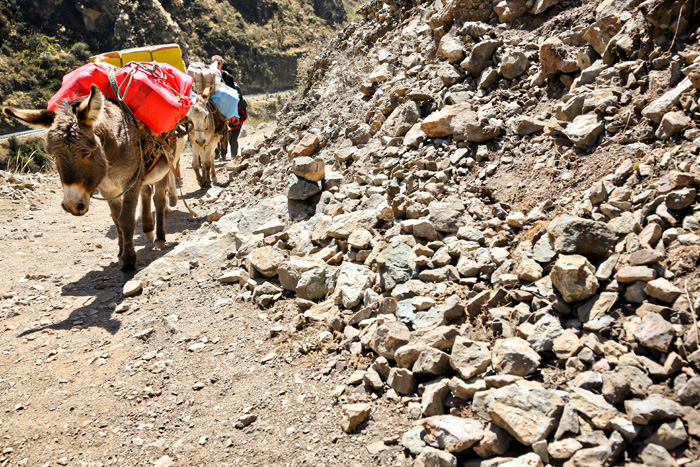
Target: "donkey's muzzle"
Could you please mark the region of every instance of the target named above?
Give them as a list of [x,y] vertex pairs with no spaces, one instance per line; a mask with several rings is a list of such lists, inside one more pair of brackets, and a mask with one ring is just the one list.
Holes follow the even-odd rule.
[[69,185],[64,187],[64,198],[61,204],[62,208],[67,212],[76,216],[83,216],[88,210],[90,197],[88,192],[78,185]]

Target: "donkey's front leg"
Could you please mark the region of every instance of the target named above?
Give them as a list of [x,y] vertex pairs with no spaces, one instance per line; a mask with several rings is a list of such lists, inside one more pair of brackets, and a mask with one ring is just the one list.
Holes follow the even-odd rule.
[[205,180],[202,175],[200,169],[200,157],[197,151],[193,150],[192,157],[192,166],[199,186],[202,187],[204,186]]
[[135,269],[136,263],[136,256],[134,244],[135,218],[135,214],[138,203],[139,194],[141,190],[141,183],[138,183],[125,193],[122,198],[122,206],[118,222],[121,229],[121,234],[123,245],[123,250],[120,256],[120,266],[122,270],[131,270]]
[[117,235],[119,249],[118,256],[120,258],[123,252],[123,240],[122,231],[119,222],[120,212],[121,214],[122,202],[120,198],[115,200],[109,200],[108,203],[110,210],[111,216],[114,223]]
[[155,247],[158,249],[164,249],[166,242],[165,235],[166,235],[164,223],[165,219],[166,205],[166,189],[168,188],[170,181],[169,175],[166,175],[165,177],[155,184],[155,192],[153,198],[155,206],[156,216],[156,234]]
[[214,157],[216,145],[216,141],[212,141],[207,147],[203,159],[203,169],[205,182],[206,186],[211,186],[212,180],[215,184],[217,182],[216,177],[216,168],[214,162]]

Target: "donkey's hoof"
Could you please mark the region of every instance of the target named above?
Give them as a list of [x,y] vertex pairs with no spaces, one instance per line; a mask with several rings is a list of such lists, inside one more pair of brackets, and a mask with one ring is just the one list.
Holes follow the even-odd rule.
[[178,198],[176,197],[178,196],[173,196],[169,197],[169,206],[172,207],[176,207]]
[[155,240],[154,244],[154,248],[159,250],[163,250],[165,248],[166,242],[167,241],[163,240],[157,239],[159,240]]
[[148,232],[144,232],[144,234],[149,240],[153,241],[153,240],[155,237],[155,232],[152,230]]
[[135,255],[127,258],[121,258],[119,262],[120,266],[121,271],[132,271],[136,269],[136,257]]

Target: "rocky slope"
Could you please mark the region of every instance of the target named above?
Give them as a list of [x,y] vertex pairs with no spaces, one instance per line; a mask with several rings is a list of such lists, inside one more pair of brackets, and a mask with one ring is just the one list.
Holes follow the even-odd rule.
[[[700,117],[697,4],[692,2],[608,0],[586,4],[546,2],[393,1],[369,1],[359,10],[364,20],[348,27],[312,65],[304,91],[281,114],[276,135],[235,160],[230,194],[253,182],[256,197],[284,194],[288,210],[260,216],[240,210],[211,225],[217,233],[231,234],[236,250],[220,282],[241,284],[243,296],[265,307],[294,296],[300,313],[275,325],[276,332],[293,332],[310,326],[341,355],[371,356],[373,362],[348,375],[343,429],[350,432],[370,416],[375,398],[388,399],[417,424],[403,436],[403,446],[416,456],[415,465],[610,465],[616,463],[655,465],[693,465],[700,454],[700,388],[697,314],[700,310],[700,205],[698,201],[700,131],[695,128]],[[219,206],[244,207],[223,189]],[[136,280],[150,281],[148,268]]]
[[[697,318],[700,311],[700,129],[698,2],[609,0],[581,4],[576,2],[371,0],[360,8],[362,20],[347,27],[315,61],[297,98],[280,113],[275,134],[245,151],[232,163],[229,186],[211,189],[196,207],[208,213],[210,223],[126,284],[121,308],[165,297],[167,277],[185,277],[204,263],[222,265],[215,278],[236,300],[256,303],[273,322],[268,334],[284,342],[290,357],[317,352],[335,354],[325,371],[345,380],[335,393],[339,426],[352,440],[391,427],[384,415],[387,406],[414,424],[400,439],[415,466],[497,466],[700,465],[700,355]],[[365,447],[380,463],[382,445]]]

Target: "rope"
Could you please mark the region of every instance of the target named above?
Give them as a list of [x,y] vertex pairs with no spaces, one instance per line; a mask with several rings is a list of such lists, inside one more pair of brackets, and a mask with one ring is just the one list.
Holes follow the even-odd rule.
[[[110,71],[108,78],[109,82],[121,108],[132,117],[133,121],[141,131],[140,143],[142,154],[144,154],[144,140],[149,147],[151,153],[158,151],[164,155],[171,172],[175,175],[177,174],[169,155],[167,140],[174,137],[184,136],[192,131],[193,123],[187,118],[182,119],[176,127],[165,133],[165,136],[155,134],[142,122],[134,115],[132,111],[126,104],[124,100],[129,90],[133,76],[133,69],[129,74],[128,83],[122,95],[121,88],[127,80],[125,79],[120,86],[116,80],[114,72]],[[197,217],[196,212],[189,208],[180,187],[180,196],[186,208],[193,217]],[[156,70],[161,71],[155,62],[152,70],[151,70],[137,62],[129,62],[135,64],[146,71],[150,71],[155,74]],[[178,130],[179,124],[184,124],[185,130]],[[120,196],[129,189],[127,189],[118,196]],[[142,167],[139,167],[139,174]],[[180,95],[173,90],[178,96]]]
[[121,193],[116,196],[109,198],[104,198],[98,197],[93,194],[93,195],[90,197],[94,199],[108,201],[116,199],[120,197],[125,193],[131,189],[138,179],[139,176],[141,171],[141,167],[140,164],[135,175],[126,189],[124,189]]

